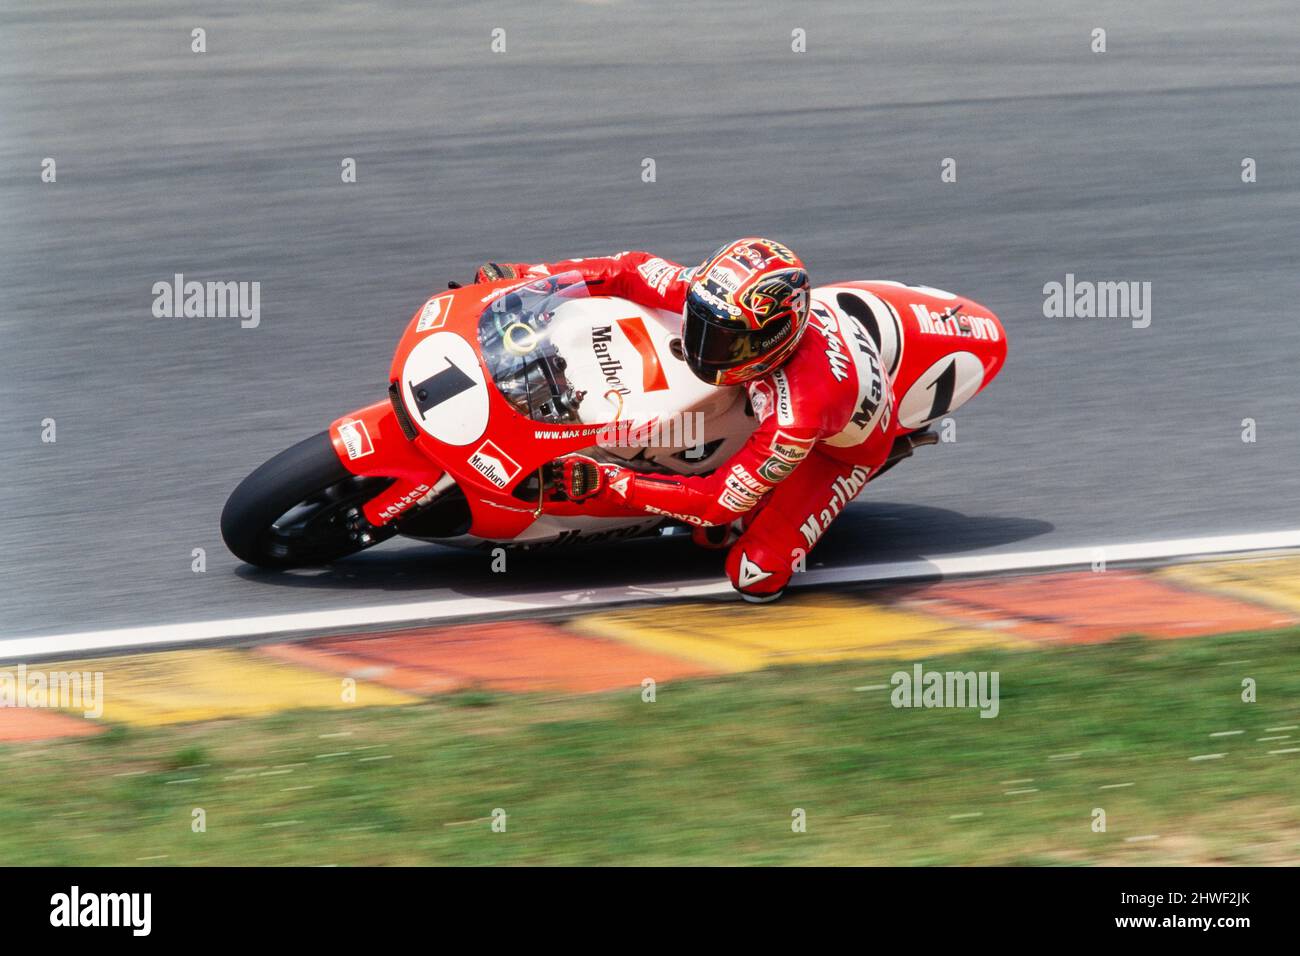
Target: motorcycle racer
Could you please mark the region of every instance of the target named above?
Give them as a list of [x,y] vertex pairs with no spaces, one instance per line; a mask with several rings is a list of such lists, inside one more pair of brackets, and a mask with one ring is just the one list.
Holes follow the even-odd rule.
[[538,277],[572,270],[581,273],[593,292],[629,299],[643,306],[682,314],[683,357],[696,376],[711,384],[744,386],[758,424],[742,449],[709,475],[684,477],[641,473],[576,454],[558,461],[569,498],[667,516],[694,526],[696,542],[714,547],[730,546],[725,566],[731,582],[748,602],[776,600],[831,522],[885,464],[897,436],[894,398],[875,343],[856,320],[846,320],[813,298],[805,265],[787,246],[769,239],[746,238],[724,245],[695,269],[641,251],[539,264],[490,262],[479,269],[476,281]]

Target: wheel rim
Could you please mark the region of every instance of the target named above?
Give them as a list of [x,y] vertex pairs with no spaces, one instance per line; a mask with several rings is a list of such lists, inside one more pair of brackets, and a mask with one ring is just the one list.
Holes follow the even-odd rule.
[[[358,537],[351,519],[360,512],[361,506],[392,483],[394,479],[351,476],[311,495],[286,510],[262,535],[262,551],[270,558],[281,561],[337,556],[359,549],[364,546]],[[373,534],[371,544],[381,539]]]

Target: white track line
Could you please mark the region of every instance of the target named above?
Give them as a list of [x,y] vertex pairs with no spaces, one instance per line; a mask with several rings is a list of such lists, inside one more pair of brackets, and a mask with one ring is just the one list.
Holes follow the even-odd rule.
[[[731,594],[730,584],[721,578],[703,582],[697,580],[645,586],[626,586],[544,592],[507,597],[461,597],[393,605],[349,608],[39,636],[22,636],[0,639],[0,661],[16,661],[38,657],[165,646],[187,646],[216,642],[327,631],[369,630],[388,625],[413,625],[562,609],[575,610],[656,600],[702,598]],[[815,569],[795,576],[794,586],[885,582],[920,578],[951,577],[1090,566],[1100,556],[1110,565],[1265,551],[1300,549],[1300,529],[1283,531],[965,556],[942,556],[905,561]]]

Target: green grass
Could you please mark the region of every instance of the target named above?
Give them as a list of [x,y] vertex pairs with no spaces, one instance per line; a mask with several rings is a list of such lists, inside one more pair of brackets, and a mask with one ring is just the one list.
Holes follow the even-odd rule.
[[[613,694],[561,698],[472,692],[401,708],[308,712],[145,731],[119,728],[99,738],[0,748],[0,858],[8,864],[131,864],[143,857],[157,864],[894,864],[1275,863],[1300,861],[1300,754],[1269,755],[1268,750],[1300,745],[1300,729],[1288,741],[1258,742],[1267,727],[1300,723],[1300,631],[1176,641],[1137,641],[1026,652],[987,651],[924,661],[927,670],[998,670],[1002,713],[984,720],[973,710],[892,708],[888,690],[855,692],[912,665],[863,662],[789,668],[660,686],[656,703],[642,703],[639,688]],[[1245,676],[1258,683],[1258,703],[1239,699]],[[792,809],[807,813],[807,833],[791,832]],[[1107,812],[1107,833],[1091,831],[1093,808]],[[494,807],[506,811],[506,833],[490,829]],[[193,809],[206,813],[206,832],[192,832]],[[1223,759],[1191,763],[1189,756],[1227,751]]]

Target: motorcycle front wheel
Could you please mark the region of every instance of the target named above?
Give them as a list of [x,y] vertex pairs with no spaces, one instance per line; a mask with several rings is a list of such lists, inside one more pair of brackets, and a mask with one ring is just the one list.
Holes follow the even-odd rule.
[[244,562],[263,568],[283,569],[324,565],[359,551],[395,534],[395,527],[371,528],[362,519],[358,524],[361,506],[394,482],[392,478],[355,476],[343,467],[327,433],[323,431],[274,456],[246,477],[228,498],[221,516],[221,534],[229,550]]

